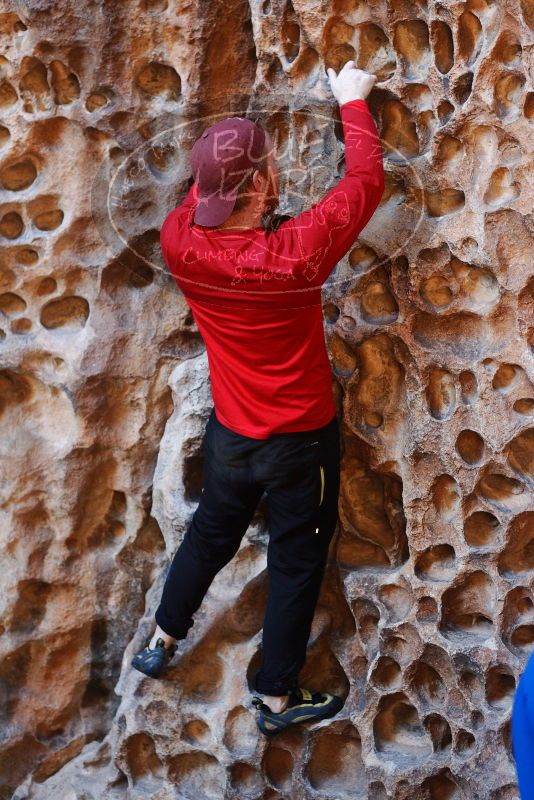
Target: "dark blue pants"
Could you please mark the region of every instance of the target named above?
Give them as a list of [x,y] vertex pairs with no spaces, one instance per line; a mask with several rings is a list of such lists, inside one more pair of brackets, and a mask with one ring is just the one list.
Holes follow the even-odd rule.
[[534,800],[534,653],[532,653],[525,669],[520,678],[514,697],[512,716],[512,743],[518,778],[521,800]]
[[331,540],[337,523],[340,470],[340,434],[337,416],[321,428],[300,432],[272,434],[268,439],[260,440],[241,435],[222,425],[212,409],[203,440],[203,488],[199,504],[171,563],[155,618],[162,630],[177,639],[184,639],[193,623],[192,615],[199,607],[214,577],[235,555],[262,496],[265,491],[269,524],[269,539],[267,551],[268,595],[262,634],[261,666],[255,675],[253,689],[261,694],[282,695],[298,685],[298,674],[305,661],[306,648]]

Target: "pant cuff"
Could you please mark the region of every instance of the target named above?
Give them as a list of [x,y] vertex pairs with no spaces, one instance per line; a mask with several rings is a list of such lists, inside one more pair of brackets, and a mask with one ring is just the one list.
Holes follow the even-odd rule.
[[288,694],[290,690],[296,689],[298,685],[297,678],[295,677],[290,679],[276,680],[265,678],[262,674],[258,672],[255,677],[253,684],[253,689],[261,694],[273,696],[283,696]]
[[188,631],[183,628],[178,628],[171,620],[167,619],[162,611],[158,608],[155,613],[155,620],[157,625],[168,635],[178,640],[186,638]]

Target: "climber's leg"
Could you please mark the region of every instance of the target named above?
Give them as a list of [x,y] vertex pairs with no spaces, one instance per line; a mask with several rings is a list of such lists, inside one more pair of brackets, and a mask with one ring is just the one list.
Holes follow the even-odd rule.
[[337,524],[340,474],[340,445],[338,420],[335,416],[332,421],[322,428],[287,440],[286,449],[290,449],[294,466],[283,465],[283,454],[280,450],[281,463],[273,463],[266,485],[270,527],[267,561],[269,584],[267,605],[263,628],[261,667],[255,675],[253,688],[266,696],[265,701],[269,705],[269,699],[286,695],[298,686],[298,674],[305,661],[307,645],[331,540]]
[[251,481],[251,474],[246,461],[234,447],[230,456],[220,444],[220,440],[212,440],[212,429],[209,422],[204,439],[204,469],[203,488],[199,504],[193,515],[183,540],[175,553],[166,578],[160,603],[155,613],[156,622],[168,635],[177,639],[184,639],[193,623],[192,615],[199,607],[215,575],[233,558],[250,523],[263,492],[262,486]]

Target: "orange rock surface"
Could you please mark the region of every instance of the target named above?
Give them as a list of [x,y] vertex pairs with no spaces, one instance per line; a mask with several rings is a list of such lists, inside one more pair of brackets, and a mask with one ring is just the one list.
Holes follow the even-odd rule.
[[[179,0],[92,3],[30,1],[0,15],[0,369],[2,597],[0,653],[1,718],[0,795],[15,800],[240,799],[277,800],[516,800],[510,735],[511,701],[534,640],[534,295],[532,224],[533,14],[529,0],[382,0],[186,2]],[[168,676],[156,682],[130,669],[130,659],[148,637],[168,565],[200,497],[201,442],[211,402],[206,352],[188,308],[162,261],[158,243],[160,223],[187,191],[190,146],[209,123],[235,114],[256,116],[270,131],[280,160],[282,213],[294,214],[316,202],[344,171],[342,132],[325,71],[350,59],[379,77],[368,102],[380,129],[386,159],[386,191],[375,217],[324,286],[325,329],[343,438],[340,513],[301,683],[339,693],[347,700],[338,717],[266,741],[255,727],[248,682],[258,663],[265,598],[268,518],[263,500],[234,560],[217,576]]]

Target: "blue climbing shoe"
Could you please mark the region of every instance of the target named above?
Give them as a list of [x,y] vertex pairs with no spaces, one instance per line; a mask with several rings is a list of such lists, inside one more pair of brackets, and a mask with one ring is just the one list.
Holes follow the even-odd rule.
[[276,713],[257,696],[253,696],[252,703],[260,712],[257,719],[257,725],[261,732],[267,735],[273,735],[285,730],[288,726],[305,721],[313,721],[334,716],[344,705],[341,697],[324,692],[311,691],[300,687],[289,691],[289,697],[287,706],[282,712]]
[[148,676],[156,678],[160,676],[169,663],[177,649],[177,644],[166,647],[163,638],[159,637],[157,640],[154,648],[150,648],[149,644],[132,658],[131,664],[134,668]]

